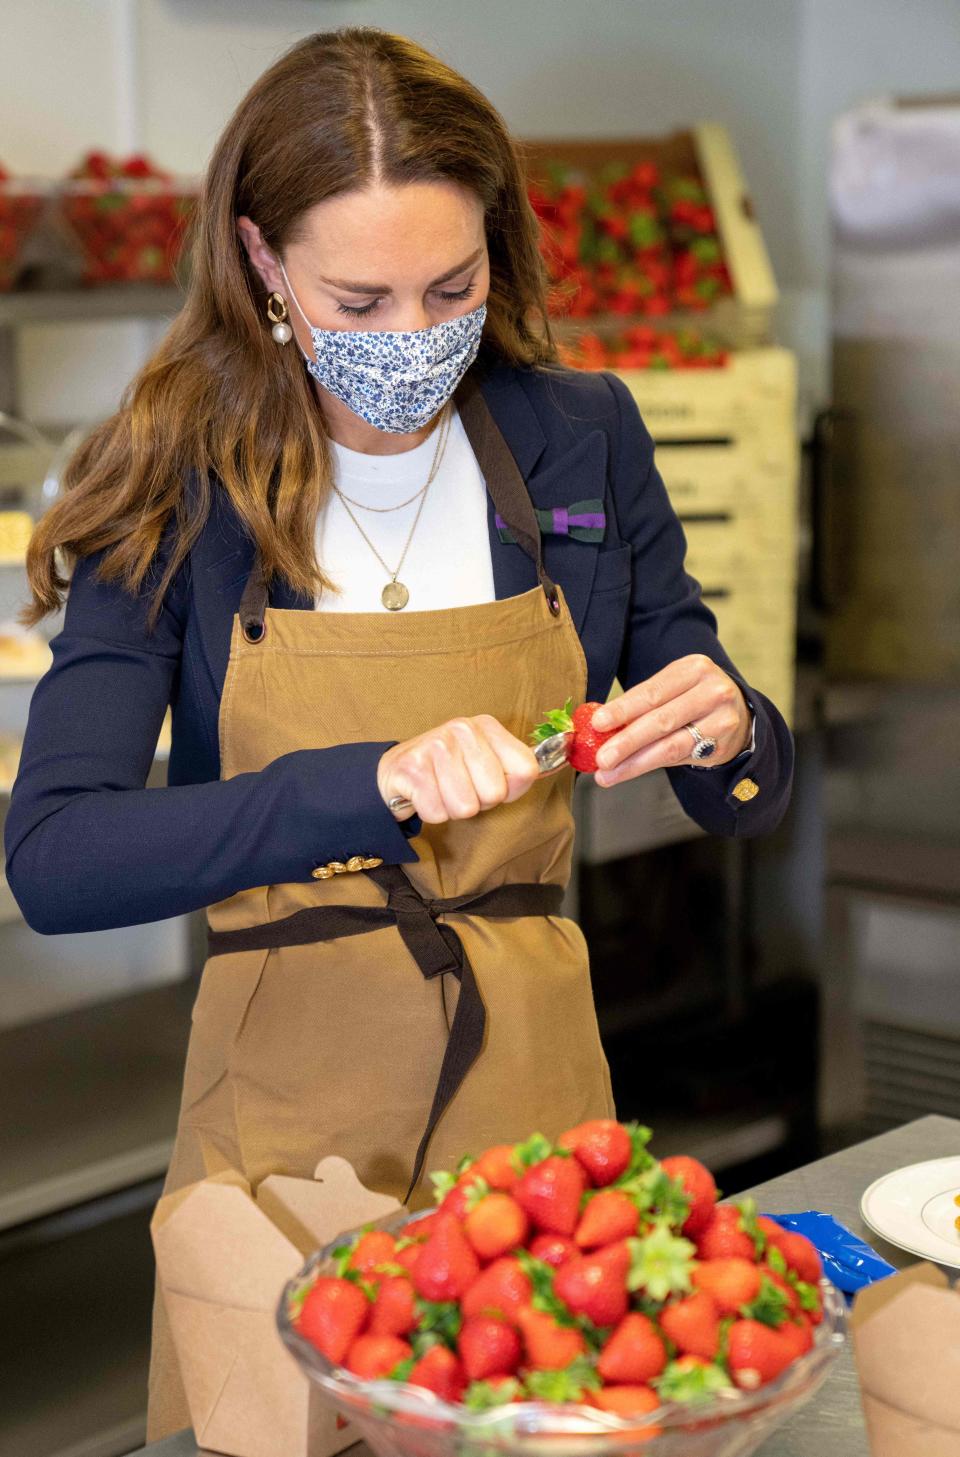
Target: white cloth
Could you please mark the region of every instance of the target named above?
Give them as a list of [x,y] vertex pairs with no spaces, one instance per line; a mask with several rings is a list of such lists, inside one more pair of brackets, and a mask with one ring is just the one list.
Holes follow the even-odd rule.
[[[493,601],[495,594],[487,521],[487,494],[483,476],[458,414],[454,407],[441,464],[427,492],[426,501],[398,578],[411,592],[406,612],[442,609]],[[359,612],[386,611],[380,596],[389,578],[333,491],[317,519],[317,558],[327,575],[341,590],[340,594],[324,593],[315,605],[321,611]],[[358,452],[331,440],[336,483],[345,495],[370,506],[392,506],[413,496],[428,478],[437,443],[435,431],[419,445],[407,451],[383,455]],[[350,507],[391,571],[399,564],[420,500],[385,515]]]

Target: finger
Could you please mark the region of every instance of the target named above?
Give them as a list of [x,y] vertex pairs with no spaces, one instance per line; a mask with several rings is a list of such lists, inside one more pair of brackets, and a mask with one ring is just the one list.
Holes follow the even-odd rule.
[[692,654],[676,660],[649,678],[633,686],[617,698],[604,705],[593,714],[592,726],[604,732],[622,727],[639,715],[660,707],[672,699],[693,688],[705,675],[717,670],[717,665],[703,654]]
[[716,766],[725,762],[732,756],[730,749],[731,733],[725,714],[720,710],[713,714],[702,717],[697,724],[704,737],[716,739],[717,750],[708,760],[696,761],[692,758],[694,740],[686,728],[682,728],[629,755],[612,770],[598,770],[594,779],[603,789],[657,769],[693,764],[697,767]]
[[487,810],[503,802],[507,792],[507,782],[505,773],[499,759],[485,735],[475,723],[456,721],[451,727],[460,744],[466,768],[473,784],[481,810]]
[[[695,722],[699,725],[704,718],[719,709],[726,695],[722,683],[711,679],[700,683],[692,689],[660,707],[643,714],[629,723],[601,746],[597,754],[598,767],[612,769],[632,754],[674,733],[688,723]],[[724,721],[727,733],[734,729],[737,719],[736,710],[732,700],[729,705],[730,723]],[[692,738],[688,735],[688,743],[692,745]]]
[[458,742],[452,733],[438,739],[434,747],[432,758],[438,786],[449,818],[455,820],[470,818],[480,812],[480,803]]
[[438,824],[447,822],[449,816],[440,791],[433,765],[429,757],[425,756],[422,761],[405,769],[401,767],[391,785],[391,795],[402,795],[413,803],[415,811],[424,823]]
[[492,717],[484,715],[477,719],[493,751],[497,756],[507,781],[507,791],[504,802],[511,803],[521,797],[539,778],[539,765],[532,748],[510,733],[500,721]]

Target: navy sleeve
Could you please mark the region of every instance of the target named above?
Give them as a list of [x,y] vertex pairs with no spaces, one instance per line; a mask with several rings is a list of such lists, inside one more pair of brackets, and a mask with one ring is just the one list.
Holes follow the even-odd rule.
[[[746,683],[718,640],[716,617],[701,599],[699,583],[683,569],[687,542],[654,460],[654,443],[627,385],[612,371],[602,371],[615,397],[619,420],[613,472],[615,503],[621,533],[632,549],[632,586],[626,637],[617,676],[626,690],[677,659],[696,652],[708,656],[736,680],[755,713],[755,746],[753,752],[710,771],[689,765],[667,769],[671,785],[685,812],[708,833],[730,836],[753,836],[771,832],[781,820],[790,798],[794,758],[793,738],[781,714],[767,697]],[[747,778],[758,790],[753,798],[743,802],[731,791]]]
[[188,565],[177,575],[153,634],[146,631],[147,586],[138,597],[93,579],[99,553],[77,562],[69,591],[62,630],[51,642],[54,661],[33,692],[20,765],[4,828],[7,882],[31,928],[46,934],[106,929],[161,919],[194,911],[250,887],[308,880],[314,866],[360,853],[398,864],[419,859],[407,835],[388,810],[376,786],[376,766],[388,743],[360,743],[285,753],[261,771],[197,784],[145,788],[166,706],[177,693],[185,616],[189,606]]

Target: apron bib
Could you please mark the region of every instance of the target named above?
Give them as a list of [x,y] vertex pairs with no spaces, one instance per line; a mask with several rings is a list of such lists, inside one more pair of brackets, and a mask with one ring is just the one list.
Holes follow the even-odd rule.
[[[572,770],[539,780],[521,799],[463,821],[425,826],[413,842],[420,861],[402,866],[379,865],[361,844],[330,878],[247,889],[209,908],[210,950],[193,1013],[177,1136],[163,1193],[204,1177],[210,1155],[241,1170],[254,1187],[271,1171],[309,1178],[320,1158],[336,1153],[351,1160],[362,1182],[420,1209],[433,1198],[424,1170],[451,1167],[462,1154],[541,1131],[549,1137],[586,1118],[615,1116],[608,1066],[600,1043],[584,938],[575,923],[557,914],[572,862]],[[222,778],[260,770],[283,753],[350,742],[406,740],[457,715],[491,714],[524,741],[547,705],[585,697],[587,664],[562,592],[543,572],[536,518],[521,474],[469,371],[456,392],[461,417],[498,511],[537,566],[540,585],[516,597],[466,607],[417,613],[324,614],[271,608],[257,560],[235,619],[219,720]],[[190,1423],[159,1290],[155,1301],[147,1437],[155,1440]],[[281,822],[264,832],[283,835]]]

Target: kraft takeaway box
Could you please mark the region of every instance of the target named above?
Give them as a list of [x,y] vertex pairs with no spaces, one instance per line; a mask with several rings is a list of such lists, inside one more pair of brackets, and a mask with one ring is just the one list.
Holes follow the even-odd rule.
[[855,1298],[850,1327],[872,1457],[956,1457],[960,1451],[960,1293],[951,1287],[945,1274],[933,1264],[922,1262],[864,1288]]
[[239,1172],[208,1159],[208,1177],[159,1199],[150,1225],[159,1279],[176,1347],[196,1440],[205,1449],[241,1457],[329,1457],[359,1440],[359,1434],[327,1405],[285,1348],[276,1327],[275,1312],[283,1285],[298,1271],[307,1256],[346,1231],[391,1215],[402,1208],[394,1198],[366,1189],[347,1160],[332,1156],[318,1163],[313,1180],[271,1174],[254,1191]]

